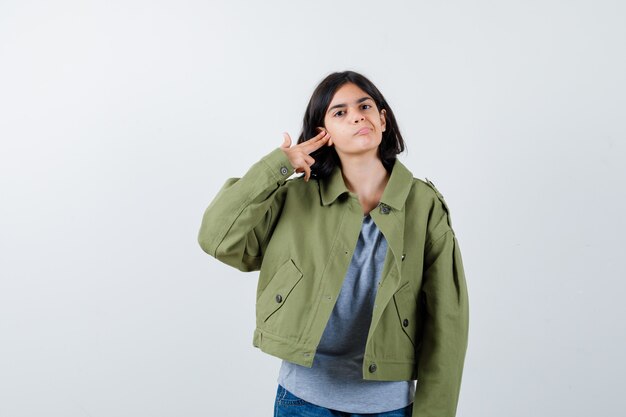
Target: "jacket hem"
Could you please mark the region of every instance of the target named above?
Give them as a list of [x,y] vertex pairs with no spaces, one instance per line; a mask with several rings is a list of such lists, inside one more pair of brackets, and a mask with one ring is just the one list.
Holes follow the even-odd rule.
[[[254,331],[253,342],[253,346],[268,354],[287,361],[303,366],[312,368],[316,348],[313,346],[295,343],[295,342],[267,332],[257,327]],[[366,355],[363,362],[363,379],[367,380],[388,381],[400,381],[417,380],[417,370],[415,361],[409,360],[377,359]]]
[[254,332],[253,341],[253,346],[268,354],[293,363],[312,368],[314,353],[317,347],[296,343],[292,340],[288,340],[276,335],[271,334],[266,331],[256,328]]
[[363,362],[363,366],[362,370],[363,374],[363,379],[367,380],[388,381],[402,381],[417,380],[417,365],[415,361],[408,359],[407,360],[379,359],[365,355]]

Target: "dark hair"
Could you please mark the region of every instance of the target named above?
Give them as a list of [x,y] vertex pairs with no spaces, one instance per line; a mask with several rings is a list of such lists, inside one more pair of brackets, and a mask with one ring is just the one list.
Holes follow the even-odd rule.
[[[348,83],[353,83],[372,97],[379,113],[385,108],[386,128],[382,135],[382,140],[378,148],[378,155],[386,170],[390,173],[396,159],[396,155],[404,151],[406,146],[399,129],[393,112],[382,94],[372,82],[364,76],[354,71],[333,72],[322,80],[315,89],[307,106],[304,116],[302,130],[298,138],[298,145],[310,139],[320,133],[315,127],[324,126],[324,118],[333,96],[340,87]],[[315,158],[315,163],[311,167],[311,177],[321,179],[330,175],[336,166],[342,165],[334,146],[323,146],[311,153],[311,157]]]

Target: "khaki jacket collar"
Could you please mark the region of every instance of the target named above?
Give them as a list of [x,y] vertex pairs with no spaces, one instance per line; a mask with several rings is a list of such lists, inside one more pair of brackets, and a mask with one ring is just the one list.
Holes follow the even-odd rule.
[[[392,207],[397,210],[402,209],[409,193],[413,182],[413,174],[409,169],[396,158],[392,170],[389,180],[381,198],[381,203]],[[321,201],[323,205],[330,205],[338,196],[349,192],[346,186],[339,166],[335,166],[333,172],[326,178],[320,180],[320,191]]]

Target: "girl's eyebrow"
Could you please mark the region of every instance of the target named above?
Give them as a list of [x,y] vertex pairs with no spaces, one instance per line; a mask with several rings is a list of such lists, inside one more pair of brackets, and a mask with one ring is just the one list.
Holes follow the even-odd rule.
[[[342,107],[346,107],[346,105],[345,103],[341,103],[333,106],[328,109],[327,113],[336,108]],[[354,102],[357,104],[367,100],[372,100],[371,97],[363,97]]]

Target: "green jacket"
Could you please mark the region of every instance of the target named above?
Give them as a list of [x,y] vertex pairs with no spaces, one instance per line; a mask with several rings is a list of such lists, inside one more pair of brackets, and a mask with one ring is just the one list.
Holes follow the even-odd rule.
[[[229,178],[205,210],[198,237],[201,248],[216,259],[241,271],[260,271],[256,296],[256,324],[252,345],[276,357],[311,368],[318,345],[339,293],[361,230],[363,211],[356,194],[347,190],[339,167],[328,179],[304,181],[303,175],[288,179],[295,171],[281,148],[276,148],[258,161],[240,178]],[[388,242],[388,250],[377,292],[364,355],[362,375],[365,380],[417,380],[412,417],[454,417],[456,412],[468,339],[469,312],[467,288],[459,245],[452,227],[449,209],[443,197],[429,180],[416,179],[397,158],[378,207],[369,213]]]

